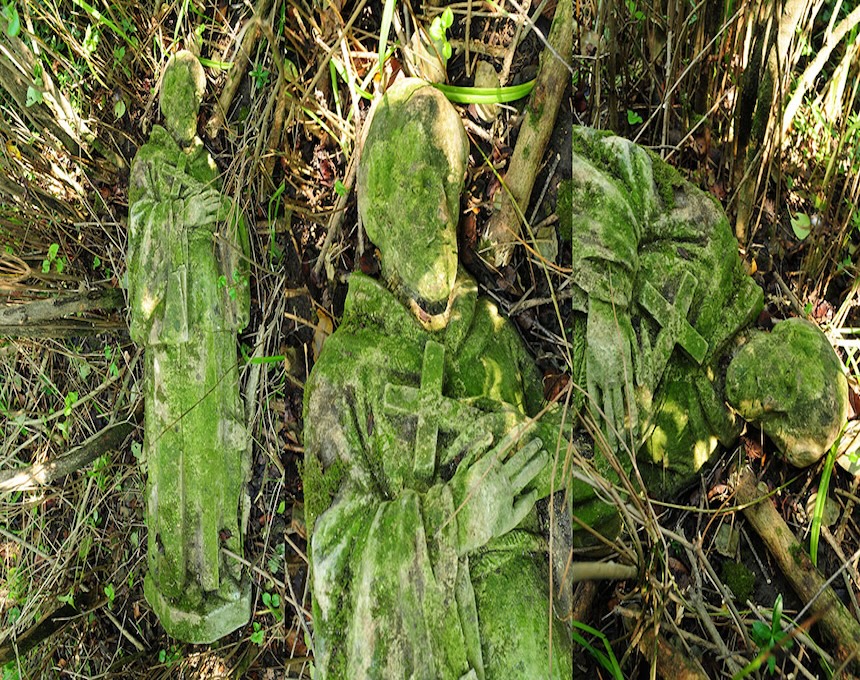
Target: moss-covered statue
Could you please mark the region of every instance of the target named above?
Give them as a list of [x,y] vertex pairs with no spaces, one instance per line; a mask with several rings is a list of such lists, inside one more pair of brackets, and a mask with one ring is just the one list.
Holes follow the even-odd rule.
[[387,285],[357,272],[351,276],[341,326],[327,341],[305,387],[304,488],[310,539],[316,677],[343,680],[369,678],[480,679],[572,677],[570,628],[554,617],[549,592],[547,545],[538,525],[535,502],[563,484],[561,465],[553,466],[568,451],[556,410],[528,429],[528,419],[542,408],[542,391],[538,373],[514,329],[491,302],[477,297],[476,284],[457,264],[456,229],[468,155],[468,141],[456,111],[434,87],[408,78],[391,87],[375,109],[359,166],[357,185],[359,209],[368,235],[379,249]]
[[140,148],[132,164],[129,194],[128,277],[131,339],[146,348],[144,387],[145,408],[144,457],[147,476],[148,571],[143,592],[168,634],[188,642],[210,642],[246,623],[250,617],[250,584],[239,563],[222,553],[222,547],[241,555],[246,502],[244,489],[248,468],[248,439],[238,386],[236,332],[248,324],[247,234],[231,200],[221,195],[218,170],[196,134],[197,115],[206,80],[196,56],[182,51],[170,60],[161,79],[160,102],[165,127],[154,126],[148,142]]
[[[847,385],[839,360],[818,327],[799,318],[781,322],[769,333],[749,329],[762,310],[763,292],[744,271],[726,216],[713,198],[684,181],[671,167],[628,140],[585,128],[574,128],[572,193],[573,283],[575,317],[576,377],[586,388],[593,411],[603,423],[607,443],[620,452],[624,447],[637,452],[638,465],[649,494],[668,497],[690,482],[719,446],[734,443],[745,419],[756,422],[794,465],[805,466],[817,461],[836,439],[847,416]],[[615,510],[586,496],[574,499],[575,512],[592,526],[610,520]],[[619,460],[630,462],[630,456],[622,453]]]

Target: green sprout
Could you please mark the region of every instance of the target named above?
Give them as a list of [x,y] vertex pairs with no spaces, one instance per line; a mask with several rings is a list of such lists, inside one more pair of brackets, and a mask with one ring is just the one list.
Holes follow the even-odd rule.
[[756,670],[767,656],[767,667],[771,676],[775,671],[776,659],[773,653],[778,648],[787,649],[791,647],[793,642],[788,632],[783,631],[781,622],[783,607],[782,595],[780,593],[775,600],[772,613],[772,618],[770,626],[760,621],[753,622],[751,629],[751,639],[761,648],[761,653],[751,664]]
[[449,6],[442,13],[434,18],[430,25],[429,32],[432,42],[445,65],[452,55],[452,47],[447,38],[447,32],[453,24],[453,12]]

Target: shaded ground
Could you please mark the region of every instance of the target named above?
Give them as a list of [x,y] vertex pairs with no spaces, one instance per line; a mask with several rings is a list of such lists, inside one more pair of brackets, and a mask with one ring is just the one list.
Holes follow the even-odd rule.
[[[23,101],[0,95],[3,181],[0,185],[0,288],[5,303],[16,304],[84,291],[99,302],[73,318],[100,333],[55,325],[30,337],[0,338],[0,470],[53,460],[116,421],[137,421],[140,409],[141,352],[129,341],[123,308],[109,302],[123,287],[128,164],[158,118],[154,93],[163,56],[200,38],[202,55],[210,60],[208,93],[201,116],[201,133],[220,115],[219,103],[234,71],[241,77],[223,119],[205,140],[225,175],[225,191],[236,197],[253,227],[252,321],[240,338],[242,383],[254,436],[250,526],[244,552],[256,579],[253,623],[211,647],[178,644],[163,633],[142,596],[145,530],[138,428],[118,447],[50,484],[0,494],[0,650],[13,650],[2,679],[53,677],[309,677],[307,570],[300,476],[302,386],[326,335],[338,325],[349,271],[378,272],[375,254],[359,230],[352,186],[358,131],[374,89],[382,6],[378,3],[260,1],[255,9],[222,5],[105,6],[98,16],[81,4],[18,6],[25,46],[41,67],[21,63]],[[705,47],[722,22],[686,12],[689,58],[709,49],[698,81],[684,80],[667,123],[649,118],[669,98],[667,86],[685,67],[663,61],[660,28],[671,26],[662,9],[626,5],[615,24],[591,5],[579,7],[573,77],[536,183],[528,220],[558,247],[554,269],[520,248],[511,266],[496,271],[481,259],[479,236],[493,208],[493,199],[517,138],[523,99],[484,120],[473,105],[460,107],[473,145],[461,231],[462,261],[515,321],[545,373],[547,396],[557,394],[570,380],[552,297],[570,270],[570,244],[555,235],[559,183],[570,174],[570,120],[612,128],[666,154],[695,183],[714,194],[735,214],[738,151],[727,93],[740,87],[741,60],[731,58],[746,25],[736,16],[718,44]],[[801,537],[810,530],[809,498],[819,484],[821,466],[798,472],[775,459],[771,446],[752,431],[672,508],[654,504],[657,524],[701,546],[701,556],[650,527],[631,527],[623,539],[626,550],[641,544],[646,563],[641,580],[600,583],[580,619],[603,632],[629,678],[648,675],[652,656],[634,651],[643,631],[655,624],[714,678],[729,672],[707,620],[741,668],[759,652],[742,634],[782,596],[788,616],[803,608],[739,513],[715,513],[731,506],[731,471],[745,459],[776,489],[779,510]],[[743,241],[745,260],[766,292],[768,318],[809,315],[827,328],[854,375],[855,282],[853,212],[843,212],[857,186],[853,160],[831,172],[834,196],[821,203],[812,187],[827,176],[828,139],[841,140],[835,121],[824,135],[813,113],[803,111],[804,123],[777,171],[794,179],[762,183],[754,224]],[[451,84],[471,85],[475,58],[491,62],[509,85],[533,79],[555,3],[533,10],[537,31],[519,27],[516,5],[500,11],[487,4],[457,11],[449,39],[455,51],[447,70]],[[837,468],[831,480],[832,520],[822,532],[819,566],[826,576],[850,562],[833,587],[857,615],[858,490],[856,480]],[[100,140],[73,154],[47,122],[39,128],[30,113],[45,104],[34,100],[50,78]],[[417,21],[428,25],[440,10],[400,5],[391,37],[400,47],[385,64],[387,79],[408,66],[408,35]],[[776,657],[783,671],[823,677],[821,654],[801,641]],[[25,654],[13,654],[46,618],[61,629]],[[592,651],[577,653],[578,672],[609,676]],[[801,241],[791,219],[809,214],[811,235]],[[742,619],[738,626],[723,602],[733,590]],[[732,568],[740,562],[754,575],[749,594],[736,591],[749,576]],[[236,48],[250,34],[248,60]],[[600,637],[585,635],[600,650]]]

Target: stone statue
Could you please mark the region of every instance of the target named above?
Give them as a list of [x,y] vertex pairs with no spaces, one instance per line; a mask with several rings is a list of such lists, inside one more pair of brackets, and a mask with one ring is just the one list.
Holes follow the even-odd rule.
[[248,439],[238,385],[236,333],[249,322],[248,236],[232,200],[221,195],[218,170],[196,134],[197,116],[206,80],[198,59],[186,51],[171,57],[162,77],[159,101],[165,127],[154,126],[148,142],[140,148],[132,164],[129,194],[128,282],[131,338],[146,348],[144,387],[145,406],[144,459],[147,476],[148,573],[145,578],[144,594],[167,632],[180,640],[202,643],[212,641],[247,623],[251,615],[250,582],[239,563],[222,553],[223,547],[241,556],[248,503],[244,489],[249,469]]
[[[635,452],[639,470],[650,495],[668,497],[689,483],[720,445],[729,446],[738,438],[744,418],[757,423],[792,463],[801,467],[817,461],[835,441],[847,417],[847,383],[837,356],[819,328],[799,318],[781,322],[769,333],[750,329],[764,305],[762,291],[744,271],[726,216],[715,199],[682,180],[673,168],[628,140],[586,128],[574,128],[572,193],[573,283],[575,380],[586,387],[591,410],[602,425],[606,443],[630,469],[632,459],[623,449]],[[591,526],[610,525],[616,511],[587,493],[574,499],[575,514]]]
[[310,539],[316,677],[349,680],[365,678],[468,679],[573,677],[569,624],[554,617],[549,588],[547,544],[534,503],[564,486],[563,462],[569,446],[560,409],[548,411],[537,423],[531,420],[543,407],[540,376],[515,330],[492,303],[477,296],[476,282],[458,267],[456,229],[469,149],[465,132],[455,109],[438,90],[421,81],[406,78],[391,87],[375,108],[356,177],[359,209],[367,234],[380,251],[385,284],[357,272],[351,276],[341,325],[327,340],[305,386],[304,490]]

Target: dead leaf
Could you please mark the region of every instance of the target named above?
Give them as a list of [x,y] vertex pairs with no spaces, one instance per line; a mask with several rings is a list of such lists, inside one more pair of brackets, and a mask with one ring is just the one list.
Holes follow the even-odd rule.
[[322,308],[317,310],[318,321],[314,328],[314,336],[312,344],[312,349],[314,360],[316,363],[322,350],[324,343],[327,338],[334,331],[333,320]]

